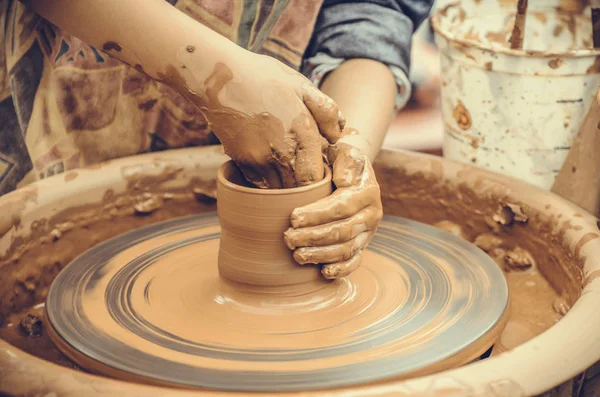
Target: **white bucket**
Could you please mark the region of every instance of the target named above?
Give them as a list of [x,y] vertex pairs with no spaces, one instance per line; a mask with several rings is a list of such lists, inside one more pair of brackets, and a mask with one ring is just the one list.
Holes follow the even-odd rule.
[[590,8],[566,11],[565,7],[577,8],[577,1],[541,0],[529,0],[523,50],[511,50],[508,41],[512,30],[517,0],[466,0],[442,8],[432,18],[432,25],[436,32],[436,41],[441,53],[441,71],[442,75],[441,102],[445,133],[443,150],[445,157],[517,177],[549,191],[564,161],[571,144],[600,85],[600,51],[593,50]]

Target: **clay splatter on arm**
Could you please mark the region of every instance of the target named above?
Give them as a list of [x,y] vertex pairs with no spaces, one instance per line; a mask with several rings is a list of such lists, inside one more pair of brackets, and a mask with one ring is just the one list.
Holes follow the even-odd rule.
[[113,41],[108,41],[104,43],[102,47],[103,50],[108,52],[113,51],[120,52],[121,50],[121,46],[117,43]]

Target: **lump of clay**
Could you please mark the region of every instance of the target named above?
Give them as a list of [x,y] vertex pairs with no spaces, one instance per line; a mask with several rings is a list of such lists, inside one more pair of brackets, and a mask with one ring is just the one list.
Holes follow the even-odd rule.
[[508,203],[502,206],[501,206],[497,213],[493,216],[493,220],[498,223],[506,226],[510,225],[514,222],[526,223],[528,221],[528,217],[524,213],[519,205]]
[[41,336],[42,334],[43,325],[42,320],[38,317],[31,314],[28,314],[22,318],[19,324],[19,331],[25,336],[32,338],[36,338]]
[[444,230],[454,235],[463,239],[467,240],[467,237],[464,233],[461,227],[457,224],[447,220],[443,220],[433,225],[439,229]]
[[557,314],[558,314],[562,316],[566,315],[570,309],[569,305],[563,297],[558,297],[554,300],[553,304],[553,308]]
[[534,266],[535,262],[532,255],[526,250],[518,246],[512,250],[507,252],[505,258],[506,270],[526,270]]
[[500,247],[504,243],[503,239],[493,234],[489,233],[485,233],[476,237],[474,241],[474,245],[475,245],[483,251],[488,253],[494,249]]
[[159,196],[148,193],[144,193],[142,196],[145,200],[134,205],[135,213],[142,215],[149,214],[155,211],[160,208],[163,204],[163,198]]
[[55,225],[54,229],[50,233],[54,240],[57,240],[61,238],[63,234],[69,231],[75,227],[75,223],[68,221],[66,222]]
[[193,189],[193,193],[197,201],[204,203],[213,204],[216,200],[216,186],[206,187],[198,186]]

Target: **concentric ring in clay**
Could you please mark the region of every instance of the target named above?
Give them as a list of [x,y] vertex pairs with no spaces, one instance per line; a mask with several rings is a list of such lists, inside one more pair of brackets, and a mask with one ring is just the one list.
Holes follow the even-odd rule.
[[333,388],[426,374],[465,364],[477,358],[493,344],[505,325],[508,303],[508,287],[501,269],[484,253],[472,245],[448,233],[420,223],[390,216],[384,218],[364,257],[361,268],[347,278],[330,283],[315,293],[298,297],[274,297],[240,292],[218,278],[217,261],[220,228],[216,214],[202,214],[172,220],[138,229],[102,243],[78,257],[59,274],[50,289],[46,306],[54,341],[74,361],[91,371],[123,379],[180,387],[248,391],[288,391]]

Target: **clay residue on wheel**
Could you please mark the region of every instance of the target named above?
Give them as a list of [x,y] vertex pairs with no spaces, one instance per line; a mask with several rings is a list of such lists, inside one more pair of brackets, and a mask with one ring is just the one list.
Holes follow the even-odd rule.
[[104,43],[102,47],[103,51],[107,51],[108,52],[112,51],[119,52],[121,51],[121,46],[116,42],[112,41],[108,41]]
[[[474,243],[489,254],[504,269],[511,290],[512,312],[506,333],[526,331],[522,333],[523,337],[504,337],[505,344],[511,348],[532,338],[552,326],[561,317],[553,308],[554,302],[560,295],[567,305],[571,305],[580,297],[582,286],[582,258],[573,258],[564,242],[566,232],[580,228],[569,223],[574,214],[564,214],[562,219],[555,215],[550,216],[508,196],[511,189],[508,180],[465,166],[457,176],[470,184],[463,183],[457,186],[445,181],[439,172],[428,171],[443,165],[443,160],[399,153],[380,157],[376,163],[378,180],[382,187],[382,196],[385,212],[434,225]],[[584,237],[579,244],[586,243]]]
[[[6,341],[16,347],[28,353],[68,368],[80,368],[59,351],[50,338],[47,331],[48,323],[45,316],[43,304],[40,304],[18,313],[10,315],[5,321],[5,325],[0,327],[0,338]],[[24,333],[21,324],[23,323],[33,325],[35,330],[35,338]]]
[[0,214],[2,214],[2,218],[0,218],[0,237],[4,236],[11,228],[18,228],[21,223],[21,215],[29,203],[37,203],[38,190],[37,186],[33,185],[13,192],[2,198],[2,204],[0,204]]
[[176,178],[183,169],[183,167],[176,163],[168,161],[156,160],[154,162],[147,164],[138,164],[130,166],[121,167],[121,173],[123,177],[127,182],[127,188],[137,190],[147,190],[159,186],[163,183],[167,182]]
[[72,171],[65,174],[64,177],[65,182],[68,182],[73,180],[78,177],[78,172],[74,171]]
[[[114,194],[113,190],[108,190],[97,204],[80,206],[66,209],[48,219],[41,219],[34,222],[31,227],[31,234],[25,238],[16,236],[7,252],[0,259],[0,267],[2,274],[0,281],[0,326],[9,314],[18,312],[45,299],[49,285],[61,269],[73,259],[93,245],[119,234],[148,224],[195,212],[214,210],[216,204],[198,201],[192,190],[201,186],[200,180],[194,180],[189,187],[161,191],[154,181],[165,176],[150,177],[146,174],[129,180],[132,189],[122,194]],[[210,186],[210,180],[204,184]],[[151,192],[145,191],[154,188]]]
[[[355,382],[358,376],[347,376],[359,366],[364,369],[363,381],[376,376],[387,377],[430,372],[427,361],[434,362],[437,370],[469,362],[488,348],[498,337],[504,324],[508,292],[500,270],[482,253],[470,245],[454,244],[431,228],[415,222],[395,218],[385,220],[371,250],[366,252],[363,266],[343,280],[322,284],[319,289],[298,295],[273,296],[265,289],[254,292],[239,289],[220,277],[217,268],[218,247],[226,244],[223,235],[249,226],[250,214],[235,222],[240,210],[230,194],[222,194],[220,172],[219,195],[227,204],[219,209],[235,212],[222,222],[220,242],[216,217],[190,217],[121,236],[80,256],[55,280],[46,303],[52,323],[51,337],[66,354],[89,370],[128,380],[136,373],[148,379],[134,379],[152,383],[159,373],[166,382],[217,388],[235,385],[257,391],[255,384],[244,379],[244,372],[256,371],[272,391],[281,387],[314,388],[306,381],[323,370],[340,380],[333,387]],[[242,254],[266,267],[271,266],[278,247],[268,241],[272,256],[258,244],[264,236],[257,225],[254,238],[247,234]],[[437,360],[426,346],[440,337],[449,338],[458,343],[445,344],[442,349],[455,350],[456,354],[441,354]],[[205,373],[206,368],[226,371],[225,386]],[[127,343],[121,348],[122,357],[116,359],[105,346],[114,346],[110,339]],[[325,188],[330,183],[320,183],[313,189],[302,189],[296,200],[311,198],[313,191]],[[396,357],[396,364],[383,369],[377,360]],[[434,287],[447,281],[451,284],[451,294]],[[421,330],[417,339],[404,331],[407,327]],[[220,353],[222,345],[235,350],[236,354]],[[99,360],[95,364],[84,359],[76,351]],[[289,380],[283,385],[274,373],[284,374]],[[433,256],[422,256],[427,246],[432,247]],[[289,210],[284,204],[281,214],[284,221]],[[257,193],[263,199],[263,190],[247,189]],[[420,362],[421,368],[413,368],[410,362]],[[462,321],[469,321],[472,325],[465,330]],[[481,281],[480,287],[472,288],[474,281]],[[191,369],[183,371],[174,362]],[[111,370],[116,367],[128,370],[124,372]],[[275,199],[281,201],[283,195],[275,194]],[[254,264],[245,262],[246,269]]]

